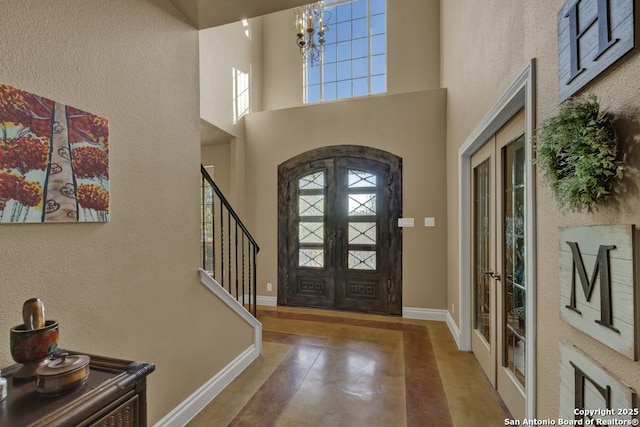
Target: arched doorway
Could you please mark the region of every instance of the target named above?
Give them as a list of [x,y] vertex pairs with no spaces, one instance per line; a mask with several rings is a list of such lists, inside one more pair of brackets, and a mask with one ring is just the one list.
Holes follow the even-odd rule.
[[319,148],[299,155],[279,165],[278,172],[278,301],[279,305],[318,307],[398,315],[402,313],[402,233],[396,222],[401,217],[402,197],[402,159],[385,151],[363,146],[342,145]]

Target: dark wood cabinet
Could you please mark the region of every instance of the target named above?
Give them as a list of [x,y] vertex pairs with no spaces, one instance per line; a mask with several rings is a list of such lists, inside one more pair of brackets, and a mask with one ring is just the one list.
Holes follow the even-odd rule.
[[[91,355],[90,372],[87,382],[79,388],[54,396],[41,395],[35,388],[35,380],[24,382],[14,382],[12,375],[21,365],[15,365],[2,369],[1,375],[8,379],[8,391],[7,398],[0,402],[0,426],[5,427],[42,426],[51,427],[84,426],[125,427],[142,427],[147,425],[146,408],[146,376],[155,370],[155,364],[136,362]],[[67,351],[73,355],[77,352]]]

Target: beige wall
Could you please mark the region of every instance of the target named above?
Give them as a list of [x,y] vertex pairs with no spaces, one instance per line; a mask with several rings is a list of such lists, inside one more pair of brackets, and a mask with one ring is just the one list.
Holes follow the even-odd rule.
[[[275,292],[277,280],[277,166],[288,159],[303,152],[322,146],[347,144],[364,145],[388,151],[403,158],[403,217],[415,217],[416,227],[403,229],[403,306],[439,309],[446,308],[446,272],[442,267],[446,262],[446,230],[447,226],[445,180],[445,90],[434,90],[387,96],[363,98],[253,114],[246,118],[246,168],[247,206],[249,225],[261,248],[259,261],[258,290],[259,295],[276,295],[266,291],[266,282],[273,283]],[[424,228],[425,216],[436,216],[436,228]]]
[[458,258],[458,149],[528,62],[523,55],[522,2],[494,2],[494,7],[489,7],[485,2],[461,1],[444,1],[441,7],[442,22],[441,49],[443,53],[441,66],[442,86],[447,89],[447,177],[448,249],[447,265],[448,277],[448,310],[454,312],[454,319],[459,325]]
[[[388,56],[387,60],[388,82],[388,94],[394,94],[439,88],[440,79],[439,58],[440,53],[439,0],[388,0],[387,7]],[[288,10],[263,16],[263,43],[264,67],[263,94],[264,110],[272,110],[303,105],[303,74],[301,57],[295,44],[295,31],[291,25],[293,21],[293,10]]]
[[[458,301],[457,252],[457,225],[453,222],[457,216],[457,149],[532,57],[536,58],[537,70],[536,89],[538,123],[557,112],[558,105],[556,15],[564,2],[560,0],[545,0],[534,2],[516,2],[505,0],[478,3],[474,0],[448,0],[442,2],[442,81],[448,92],[448,130],[447,141],[449,232],[449,277],[448,294],[449,308]],[[636,184],[630,184],[634,190],[625,197],[617,207],[607,208],[596,214],[563,214],[559,212],[545,185],[538,178],[537,189],[537,302],[538,306],[537,383],[538,418],[554,418],[558,417],[559,379],[559,340],[563,339],[575,345],[604,367],[636,390],[640,390],[640,370],[637,362],[632,362],[573,328],[559,318],[559,300],[558,227],[567,225],[637,223],[640,203]],[[640,94],[640,57],[635,53],[623,59],[609,72],[590,85],[587,90],[600,96],[603,105],[614,112],[629,114],[634,122],[638,121],[637,99]],[[632,149],[638,139],[638,126],[623,121],[617,130],[624,141],[632,178],[628,182],[637,182],[640,160]]]
[[231,162],[231,143],[222,144],[203,146],[201,148],[201,163],[205,166],[214,165],[214,179],[216,184],[222,191],[225,195],[229,194],[230,190]]
[[235,212],[239,215],[241,220],[245,221],[245,214],[244,210],[245,202],[245,192],[244,141],[238,138],[231,138],[228,143],[209,145],[203,145],[201,148],[201,163],[206,166],[210,165],[214,165],[214,181],[225,197],[230,203]]
[[200,110],[201,118],[221,129],[229,134],[240,138],[244,137],[244,126],[241,117],[234,113],[234,72],[249,74],[250,83],[249,96],[251,111],[260,111],[262,107],[262,35],[262,18],[256,18],[199,31],[200,71]]
[[295,33],[291,25],[293,21],[293,10],[287,10],[270,14],[263,16],[263,102],[264,110],[268,111],[283,108],[302,105],[303,101],[303,65],[299,50],[295,44]]
[[1,82],[107,117],[110,125],[111,223],[99,224],[2,225],[0,237],[0,367],[13,363],[9,351],[9,328],[21,323],[22,302],[33,295],[42,298],[47,308],[47,318],[60,322],[60,346],[80,351],[157,363],[157,369],[149,379],[149,412],[151,424],[161,418],[250,345],[253,332],[199,283],[199,143],[198,34],[165,0],[69,0],[58,2],[0,0],[3,22],[0,33]]

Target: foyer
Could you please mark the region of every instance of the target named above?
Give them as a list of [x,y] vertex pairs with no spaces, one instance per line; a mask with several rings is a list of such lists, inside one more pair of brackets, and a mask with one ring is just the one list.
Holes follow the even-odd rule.
[[[292,24],[293,11],[303,0],[62,0],[58,1],[0,0],[4,20],[0,32],[1,83],[108,118],[110,139],[110,222],[91,224],[2,224],[0,232],[0,364],[14,364],[8,343],[10,327],[20,322],[23,301],[36,295],[47,303],[47,317],[61,324],[60,346],[92,354],[152,362],[157,366],[148,383],[148,424],[177,427],[199,412],[206,418],[214,408],[227,408],[223,423],[246,423],[267,390],[298,365],[285,363],[306,348],[315,355],[300,368],[298,381],[268,420],[273,426],[316,421],[315,405],[331,402],[337,411],[349,402],[350,416],[393,410],[400,425],[411,425],[412,403],[406,380],[420,375],[407,359],[412,327],[422,329],[420,359],[436,366],[439,378],[437,408],[448,408],[451,425],[505,425],[496,399],[470,350],[475,307],[472,303],[472,157],[510,118],[525,106],[525,146],[531,146],[532,132],[561,107],[558,17],[563,6],[579,3],[562,0],[386,0],[386,93],[305,104],[306,79]],[[261,341],[256,330],[200,281],[202,221],[199,165],[212,166],[217,182],[260,245],[255,302],[276,303],[278,293],[278,165],[318,147],[360,145],[386,151],[402,158],[402,218],[414,220],[402,230],[402,313],[446,319],[448,323],[356,317],[342,313],[303,312],[258,308],[264,327],[264,356],[259,357]],[[518,315],[529,315],[526,327],[526,417],[557,420],[565,401],[561,399],[562,348],[574,346],[630,389],[640,390],[639,362],[588,335],[561,318],[569,299],[561,294],[561,273],[572,267],[560,257],[561,230],[567,227],[638,224],[640,208],[640,112],[640,57],[637,46],[578,92],[597,94],[605,108],[621,118],[615,124],[626,160],[625,191],[613,204],[594,212],[561,211],[539,168],[525,157],[529,212],[524,219],[530,233],[525,294],[535,308],[520,310],[522,302],[503,312],[517,334],[522,328]],[[349,398],[333,380],[346,373],[352,347],[367,349],[355,358],[375,354],[378,390],[389,380],[392,400]],[[219,381],[234,366],[249,369],[202,412]],[[490,260],[486,289],[495,289],[509,278]],[[639,1],[607,0],[608,5],[632,4],[637,45]],[[580,0],[585,12],[605,1]],[[321,374],[321,361],[337,370]],[[493,424],[485,413],[497,407]],[[291,418],[294,408],[305,408],[298,418]],[[385,370],[387,359],[402,363]],[[490,366],[505,367],[495,357]],[[337,15],[331,33],[338,35]]]

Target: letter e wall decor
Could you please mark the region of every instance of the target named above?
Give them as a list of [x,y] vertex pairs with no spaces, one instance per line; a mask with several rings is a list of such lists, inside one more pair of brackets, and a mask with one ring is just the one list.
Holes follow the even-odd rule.
[[618,422],[619,426],[623,422],[630,423],[636,416],[633,409],[637,408],[637,396],[635,391],[610,374],[571,344],[560,341],[560,409],[559,418],[565,420],[582,420],[583,424],[574,425],[587,425],[587,419],[596,420],[603,424],[594,423],[593,425],[615,425],[609,423]]

